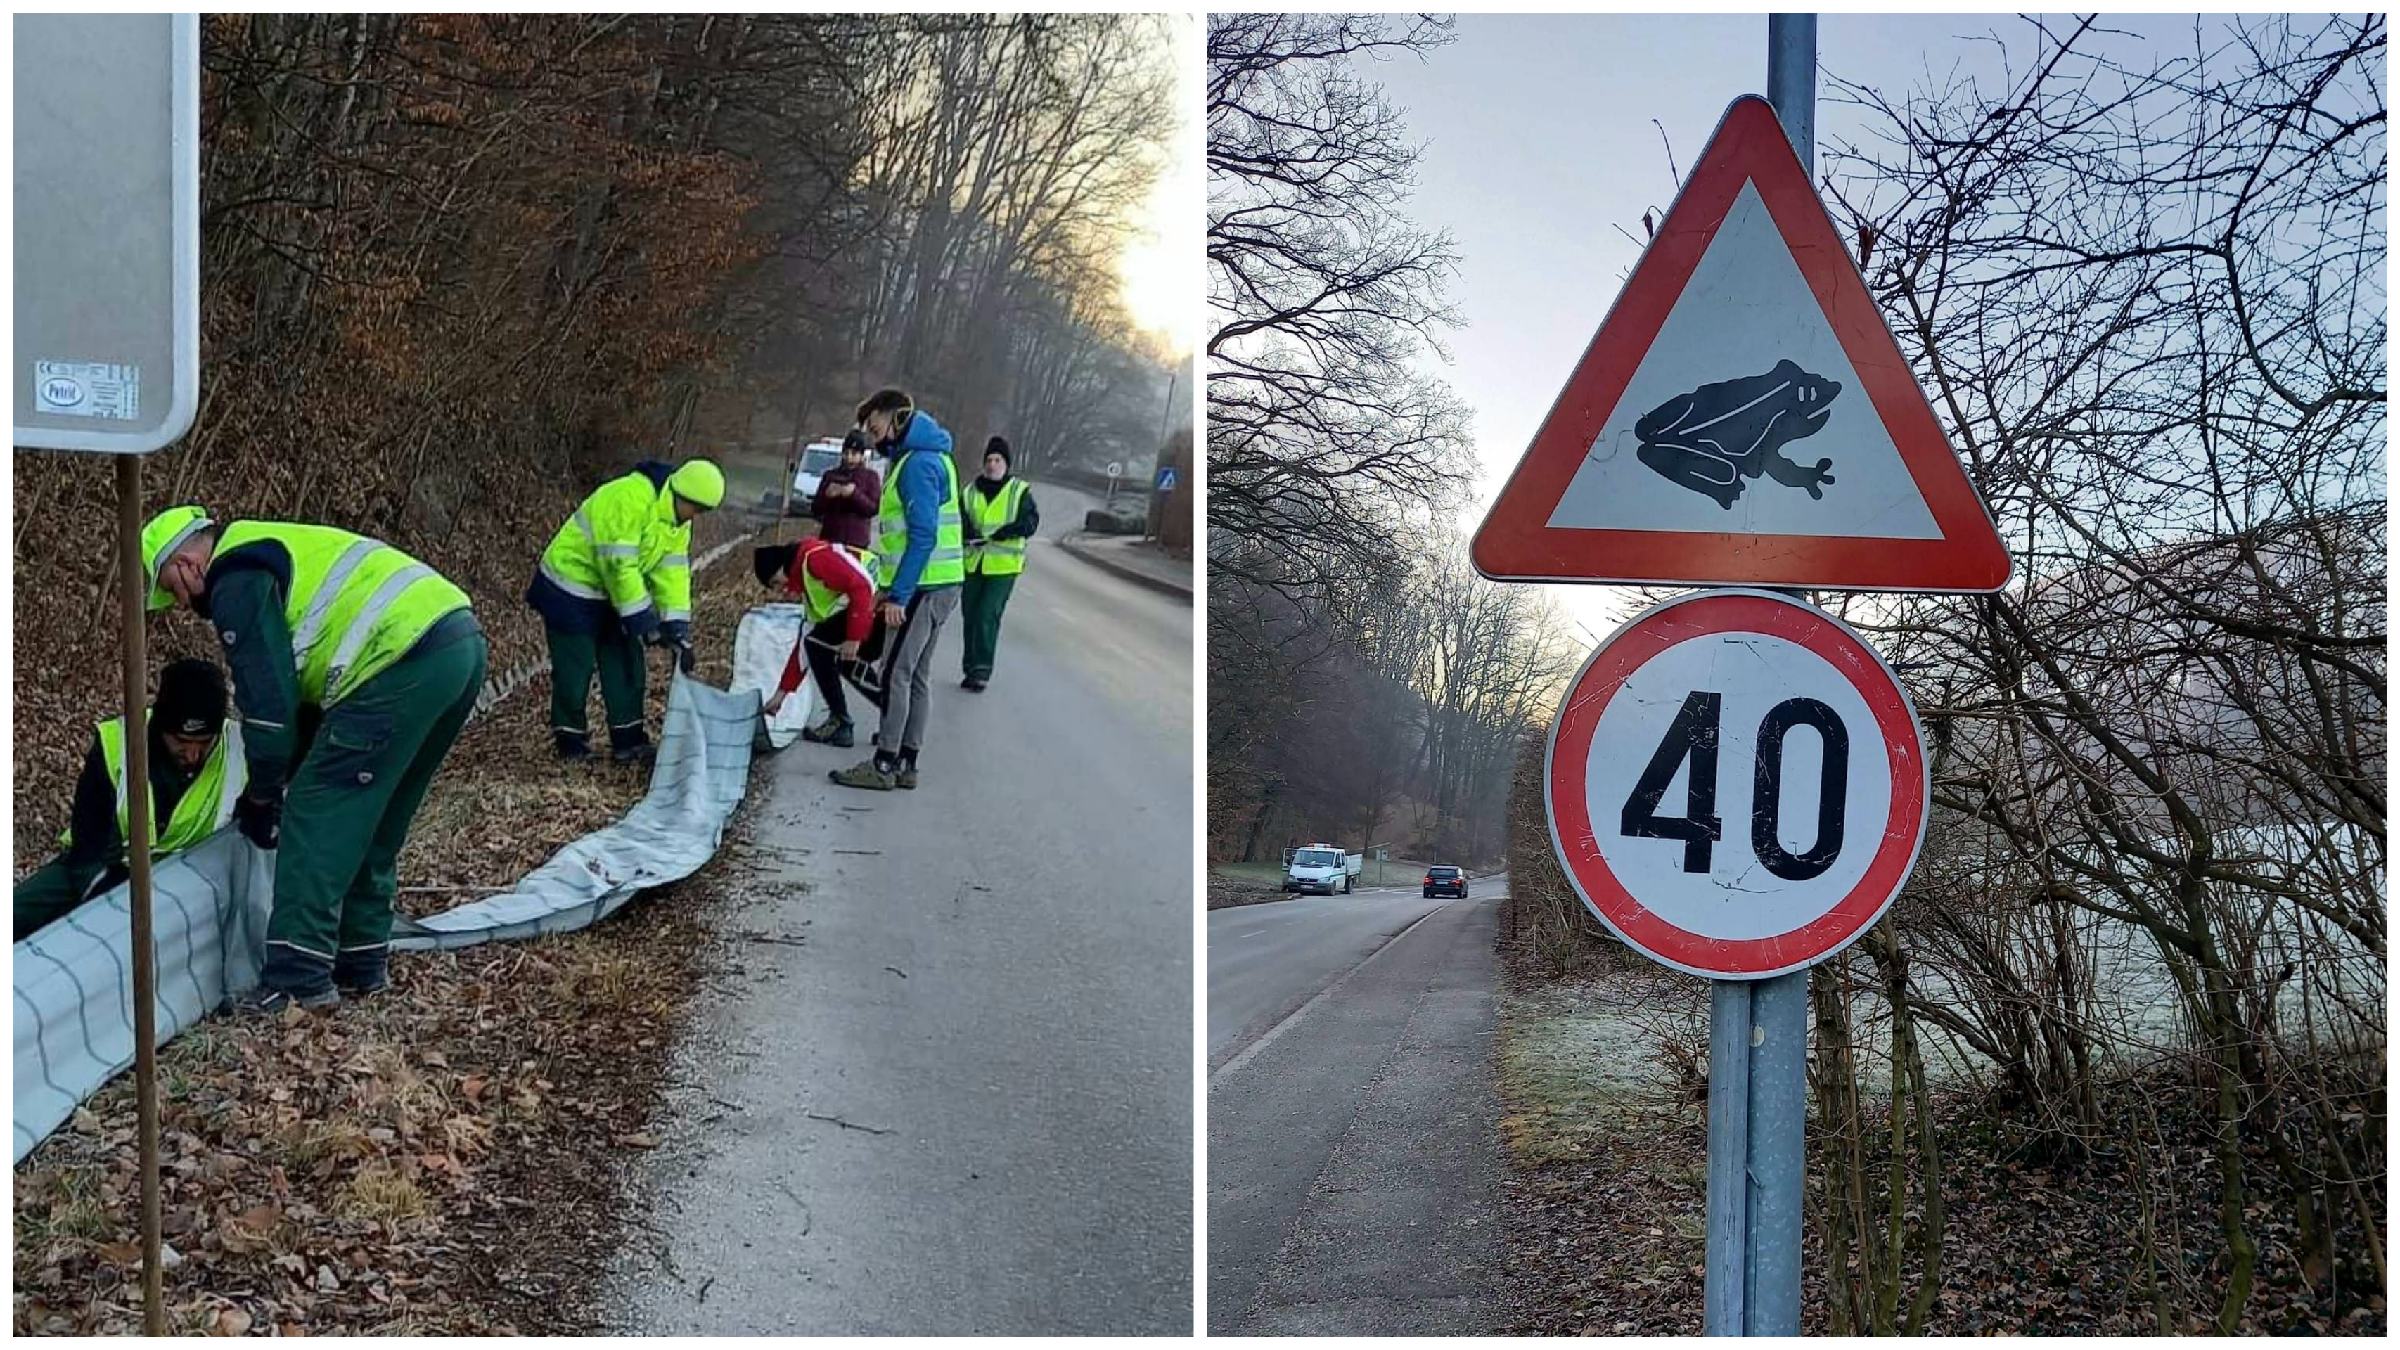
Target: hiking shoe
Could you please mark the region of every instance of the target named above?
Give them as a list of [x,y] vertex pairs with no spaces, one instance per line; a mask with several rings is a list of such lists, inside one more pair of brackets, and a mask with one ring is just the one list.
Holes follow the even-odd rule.
[[848,748],[854,745],[854,726],[849,719],[830,719],[803,729],[800,737],[807,742],[830,745],[840,748]]
[[848,787],[880,791],[891,791],[895,785],[894,774],[878,766],[873,760],[869,759],[847,769],[830,771],[829,778],[836,784]]
[[341,994],[331,986],[315,991],[299,993],[262,985],[243,996],[237,1005],[237,1011],[243,1014],[261,1016],[279,1016],[294,1006],[313,1013],[329,1012],[340,1005]]
[[647,741],[636,745],[614,748],[611,753],[611,761],[620,765],[646,765],[654,762],[656,753],[655,746]]
[[974,675],[968,675],[961,681],[961,689],[972,692],[981,692],[985,690],[988,682],[986,677]]
[[369,995],[388,987],[388,949],[377,949],[372,951],[345,953],[337,957],[332,974],[335,989],[343,996],[354,997]]
[[591,756],[591,751],[587,740],[559,733],[554,735],[554,746],[557,757],[563,761],[579,761],[588,760]]
[[893,779],[894,784],[898,789],[913,790],[918,787],[918,772],[914,763],[906,763],[899,768]]

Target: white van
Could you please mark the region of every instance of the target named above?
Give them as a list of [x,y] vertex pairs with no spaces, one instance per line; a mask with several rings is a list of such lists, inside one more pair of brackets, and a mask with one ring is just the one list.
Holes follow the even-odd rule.
[[1315,843],[1290,850],[1287,856],[1283,891],[1321,894],[1348,893],[1353,892],[1355,879],[1363,869],[1363,854],[1344,853],[1338,846],[1326,843]]

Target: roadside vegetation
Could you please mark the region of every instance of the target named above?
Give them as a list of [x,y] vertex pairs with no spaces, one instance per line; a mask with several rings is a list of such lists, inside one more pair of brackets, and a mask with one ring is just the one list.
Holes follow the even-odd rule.
[[[745,494],[696,526],[695,554],[750,533],[744,513],[790,445],[846,426],[857,398],[883,383],[906,386],[974,452],[996,430],[1015,441],[1022,471],[1086,481],[1111,459],[1148,463],[1171,375],[1125,312],[1113,266],[1176,128],[1155,16],[228,14],[202,22],[202,399],[193,434],[149,463],[147,509],[198,501],[218,514],[328,523],[390,540],[468,589],[510,696],[470,726],[438,777],[401,863],[402,909],[423,914],[504,889],[566,842],[621,815],[643,791],[638,773],[549,758],[540,629],[521,597],[541,549],[584,493],[645,457],[719,456]],[[704,956],[691,913],[724,862],[583,935],[397,960],[390,991],[316,1022],[209,1021],[161,1051],[169,1320],[178,1332],[567,1332],[596,1330],[586,1299],[597,1256],[622,1238],[618,1168],[647,1147],[657,1077]],[[15,857],[22,875],[53,848],[91,730],[121,696],[100,615],[114,614],[110,471],[98,456],[14,456]],[[125,1332],[140,1324],[132,1090],[116,1083],[15,1169],[14,1322],[19,1333]],[[697,578],[700,677],[725,682],[735,619],[760,593],[738,554]],[[152,622],[152,660],[218,655],[212,635],[181,613]]]
[[[1807,1328],[1827,1333],[2383,1333],[2387,1323],[2386,373],[2383,18],[2248,16],[2197,23],[2187,50],[2153,50],[2086,20],[2030,20],[1996,34],[2011,56],[2008,84],[1893,97],[1828,76],[1829,96],[1863,115],[1864,135],[1824,150],[1837,216],[2016,556],[2017,582],[1989,598],[1871,597],[1834,605],[1906,674],[1932,755],[1936,814],[1911,886],[1864,941],[1813,971]],[[1528,1331],[1698,1331],[1706,989],[1629,955],[1585,914],[1549,857],[1534,738],[1518,746],[1503,1059],[1525,1287],[1542,1294]],[[1629,1259],[1631,1280],[1590,1278]]]
[[1450,39],[1446,22],[1422,17],[1244,14],[1211,16],[1208,90],[1210,336],[1207,345],[1209,590],[1208,850],[1211,862],[1276,863],[1287,845],[1318,840],[1480,868],[1502,851],[1501,797],[1515,740],[1539,720],[1571,659],[1559,617],[1529,590],[1485,584],[1470,568],[1452,520],[1473,462],[1467,408],[1417,364],[1453,321],[1444,294],[1457,257],[1450,241],[1407,221],[1417,144],[1362,62],[1434,51]]

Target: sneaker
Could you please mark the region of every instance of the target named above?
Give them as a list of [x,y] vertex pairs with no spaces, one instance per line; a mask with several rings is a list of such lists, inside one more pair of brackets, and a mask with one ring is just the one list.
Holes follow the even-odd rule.
[[829,719],[803,729],[800,736],[803,740],[812,743],[831,745],[840,748],[848,748],[854,745],[854,724],[847,718]]
[[341,994],[331,986],[315,991],[296,993],[262,984],[241,998],[236,1009],[242,1014],[262,1016],[280,1016],[288,1009],[295,1006],[312,1013],[329,1012],[340,1005]]
[[962,689],[972,692],[983,692],[987,686],[987,679],[983,677],[970,675],[963,679],[961,685]]
[[918,772],[914,763],[904,763],[894,775],[894,784],[898,789],[913,790],[918,787]]
[[836,784],[848,787],[880,791],[892,790],[895,785],[894,774],[880,767],[871,758],[847,769],[831,771],[829,778]]

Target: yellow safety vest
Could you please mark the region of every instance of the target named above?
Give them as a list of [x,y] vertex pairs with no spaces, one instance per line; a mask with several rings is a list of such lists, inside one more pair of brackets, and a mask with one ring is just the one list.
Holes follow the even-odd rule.
[[[803,605],[806,618],[813,624],[822,623],[846,609],[849,597],[842,591],[822,583],[806,567],[806,559],[814,552],[804,547],[800,554],[795,555],[794,565],[799,568],[803,587]],[[830,550],[846,564],[857,569],[860,575],[873,587],[876,581],[872,569],[848,549],[838,544],[826,542],[819,551]]]
[[[238,723],[228,721],[212,750],[164,824],[157,820],[155,786],[151,788],[153,853],[156,857],[186,849],[207,839],[232,820],[235,803],[247,784],[247,767]],[[130,839],[129,797],[123,718],[119,717],[100,722],[97,732],[107,771],[116,788],[117,822],[120,840]],[[61,847],[72,846],[72,829],[60,835]],[[145,726],[150,715],[145,709]]]
[[965,571],[990,576],[1014,575],[1024,571],[1028,541],[1021,537],[1000,541],[991,540],[991,532],[1014,521],[1028,489],[1022,479],[1011,477],[1002,487],[998,497],[985,497],[979,481],[967,502],[982,537],[970,549]]
[[560,528],[540,559],[540,571],[562,590],[581,599],[609,602],[621,619],[635,619],[655,605],[660,621],[689,621],[691,613],[690,526],[676,518],[672,493],[638,471],[613,479],[596,490]]
[[904,475],[909,459],[920,453],[937,456],[945,476],[945,494],[940,510],[936,546],[918,578],[920,589],[961,584],[965,573],[959,486],[955,464],[947,452],[915,450],[905,453],[893,466],[888,486],[883,493],[877,517],[876,580],[880,589],[892,586],[909,540],[905,512],[897,486]]
[[284,547],[292,563],[285,617],[289,626],[301,700],[328,708],[401,658],[439,619],[471,605],[465,592],[429,567],[394,546],[334,527],[278,522],[241,521],[223,528],[217,548],[218,556],[254,543],[271,541]]

